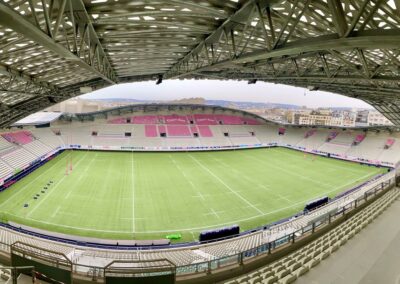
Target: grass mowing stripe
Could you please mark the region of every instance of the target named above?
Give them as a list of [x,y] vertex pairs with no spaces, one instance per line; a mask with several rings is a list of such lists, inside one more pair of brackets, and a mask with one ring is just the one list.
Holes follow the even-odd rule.
[[[4,201],[0,204],[0,209],[5,202],[10,202],[10,200],[16,197],[17,195],[18,197],[20,193],[23,192],[23,189],[27,188],[30,184],[34,183],[37,179],[41,178],[45,173],[46,175],[46,171],[43,171],[42,173],[28,183],[26,185],[19,189],[20,190],[9,198]],[[63,161],[63,159],[60,159],[55,163],[48,169],[49,171],[55,167],[60,161]],[[32,173],[31,174],[32,176]]]
[[255,180],[251,179],[244,175],[240,172],[229,165],[223,162],[222,163],[220,159],[216,159],[213,155],[209,155],[211,159],[212,159],[223,165],[228,168],[229,168],[242,178],[246,180],[250,183],[259,187],[260,187],[269,192],[269,194],[274,195],[289,202],[290,203],[292,203],[292,201],[286,197],[278,193],[274,193],[271,189],[262,184],[253,181]]
[[256,207],[250,202],[235,191],[228,185],[217,176],[205,166],[190,154],[189,155],[196,163],[200,165],[200,167],[204,169],[205,170],[222,184],[227,188],[234,194],[242,200],[248,205],[255,209],[258,213],[263,214],[263,212]]
[[304,174],[302,175],[292,172],[294,171],[286,170],[285,168],[278,166],[271,164],[273,163],[268,163],[261,159],[256,158],[252,156],[241,154],[244,156],[250,158],[270,167],[277,169],[290,175],[296,176],[296,177],[301,179],[310,181],[319,185],[322,185],[328,188],[333,187],[331,186],[333,185],[322,182],[316,180],[308,177],[304,176]]
[[[175,153],[133,153],[90,151],[74,151],[73,156],[76,161],[82,160],[47,199],[30,217],[26,219],[26,213],[31,210],[22,205],[43,187],[43,183],[53,179],[55,183],[65,172],[65,157],[69,158],[70,152],[64,153],[0,194],[1,209],[9,220],[32,227],[68,234],[109,239],[156,239],[164,237],[166,233],[182,233],[183,241],[193,240],[193,236],[204,229],[216,228],[237,223],[243,231],[287,217],[301,210],[306,202],[327,193],[331,196],[350,185],[363,182],[367,176],[371,176],[387,170],[326,158],[323,163],[304,158],[302,152],[278,148],[276,149],[257,149],[238,151]],[[264,163],[242,155],[250,156],[280,167],[288,171],[307,176],[324,183],[330,184],[329,188],[288,174],[279,168],[268,167]],[[360,174],[348,173],[347,168],[360,170]],[[132,233],[132,218],[134,214],[135,234]],[[287,197],[291,202],[278,198],[278,194]],[[240,199],[236,194],[246,199],[252,206]],[[232,189],[235,194],[219,181],[221,180]],[[330,167],[331,163],[344,167]],[[252,207],[254,206],[265,214],[261,214]],[[220,180],[213,177],[210,172],[214,173]],[[279,155],[280,151],[287,155]],[[209,170],[204,169],[199,163]]]
[[[67,176],[68,175],[64,175],[53,187],[52,185],[52,190],[43,198],[36,204],[36,206],[25,216],[29,217],[37,210],[44,201],[45,200],[50,196],[51,196],[51,194],[55,192],[55,190]],[[82,156],[80,160],[79,160],[75,166],[76,167],[83,159],[86,155]]]

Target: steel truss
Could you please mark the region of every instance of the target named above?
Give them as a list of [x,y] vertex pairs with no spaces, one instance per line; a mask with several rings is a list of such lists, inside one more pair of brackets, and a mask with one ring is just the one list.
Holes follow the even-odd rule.
[[[16,112],[15,118],[25,115],[42,107],[79,94],[79,87],[88,86],[97,89],[116,83],[149,80],[154,80],[160,76],[164,78],[207,78],[248,80],[253,79],[302,87],[311,87],[362,99],[374,106],[394,123],[400,126],[400,0],[242,0],[228,1],[206,0],[151,0],[143,1],[121,0],[0,0],[0,99],[1,115],[6,111]],[[40,102],[40,107],[31,107],[24,111],[22,105]],[[8,120],[0,126],[8,125],[14,119]]]

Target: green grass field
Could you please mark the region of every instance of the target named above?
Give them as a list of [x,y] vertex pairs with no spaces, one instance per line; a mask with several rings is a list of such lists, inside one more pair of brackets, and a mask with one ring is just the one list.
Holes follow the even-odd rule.
[[[283,148],[262,149],[217,152],[175,153],[143,153],[76,151],[66,151],[6,190],[0,193],[0,210],[3,219],[47,230],[75,235],[114,239],[152,239],[161,238],[170,233],[181,233],[183,237],[181,241],[190,241],[198,238],[198,233],[203,230],[239,223],[243,231],[287,217],[301,210],[309,200],[326,195],[331,197],[386,170],[337,160],[319,157],[314,160],[310,154],[305,157],[303,153]],[[70,158],[73,163],[73,172],[66,176],[66,164]],[[40,193],[50,180],[54,182],[45,193]],[[37,200],[32,199],[36,194],[40,194]],[[26,203],[30,206],[23,208]]]

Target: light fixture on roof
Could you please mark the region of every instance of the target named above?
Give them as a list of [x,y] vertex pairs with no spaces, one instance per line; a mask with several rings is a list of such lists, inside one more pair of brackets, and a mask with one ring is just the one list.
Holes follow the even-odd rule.
[[83,86],[85,87],[80,87],[80,93],[83,94],[89,93],[93,91],[91,87],[89,86]]
[[311,86],[311,85],[306,88],[310,91],[318,91],[319,89],[319,87],[317,86]]
[[257,80],[258,79],[250,79],[248,82],[248,84],[256,84]]
[[158,80],[157,78],[156,85],[157,85],[161,84],[163,80],[163,76],[162,75],[158,75]]

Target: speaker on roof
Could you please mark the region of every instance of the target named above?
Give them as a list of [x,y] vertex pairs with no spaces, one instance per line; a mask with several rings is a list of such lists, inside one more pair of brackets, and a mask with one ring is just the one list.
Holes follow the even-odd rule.
[[163,76],[161,75],[159,75],[157,81],[156,80],[156,85],[157,85],[161,84],[163,80]]

